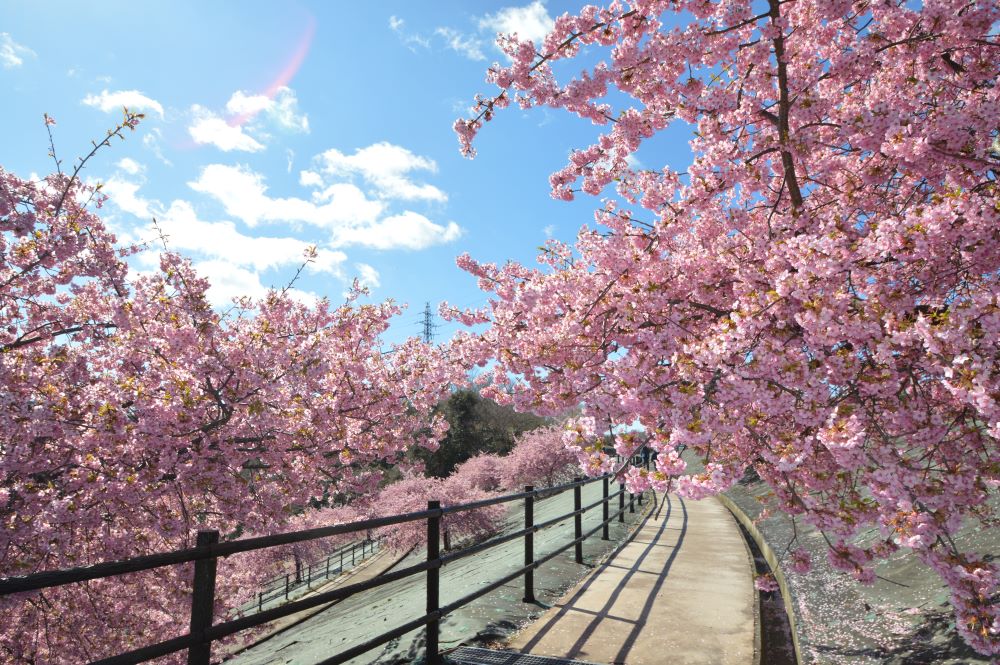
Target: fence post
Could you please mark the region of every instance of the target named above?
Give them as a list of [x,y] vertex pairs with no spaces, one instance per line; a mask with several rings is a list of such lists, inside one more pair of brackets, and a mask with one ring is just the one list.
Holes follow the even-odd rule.
[[290,581],[290,575],[286,572],[285,579],[285,600],[287,601],[289,597]]
[[641,506],[643,505],[643,499],[644,491],[639,493],[638,492],[637,499],[638,505]]
[[[440,550],[440,514],[428,516],[427,529],[427,561],[431,562],[439,560]],[[428,665],[439,665],[440,661],[438,652],[439,640],[439,619],[429,620],[426,626],[426,653],[425,660]],[[426,610],[428,614],[439,610],[439,566],[427,568],[426,585]],[[428,501],[428,511],[440,511],[440,501]]]
[[625,508],[624,500],[625,498],[624,494],[625,487],[624,483],[619,483],[619,506],[618,521],[623,524],[625,520],[624,512]]
[[[575,515],[575,538],[577,541],[575,545],[575,559],[577,564],[583,564],[582,542],[581,539],[583,534],[582,525],[582,513],[578,512],[582,509],[582,489],[580,485],[574,486],[574,511],[577,511]],[[575,477],[574,482],[582,481],[580,477]]]
[[[190,618],[190,633],[204,641],[204,632],[212,626],[214,610],[217,558],[211,558],[195,560],[191,613]],[[203,641],[190,647],[188,651],[188,665],[209,665],[211,658],[211,642]],[[214,530],[198,531],[196,543],[198,547],[208,546],[219,542],[219,532]]]
[[258,612],[262,611],[263,595],[263,593],[259,593],[258,596]]
[[[534,485],[526,485],[524,489],[529,495],[525,497],[524,506],[524,518],[526,531],[524,545],[524,560],[525,566],[530,566],[534,563],[533,556],[533,548],[534,522],[533,518],[534,490]],[[535,599],[533,589],[533,568],[528,567],[525,573],[525,593],[523,598],[523,602],[528,603],[534,603]]]
[[635,494],[631,492],[629,494],[629,512],[634,514],[635,510]]
[[352,543],[351,552],[351,559],[352,567],[356,566],[355,559],[355,551],[356,545]]
[[342,548],[339,554],[340,554],[340,565],[339,569],[338,574],[343,574],[344,562],[344,553]]
[[603,520],[602,535],[602,540],[609,540],[609,479],[606,474],[603,480],[603,493],[602,516]]

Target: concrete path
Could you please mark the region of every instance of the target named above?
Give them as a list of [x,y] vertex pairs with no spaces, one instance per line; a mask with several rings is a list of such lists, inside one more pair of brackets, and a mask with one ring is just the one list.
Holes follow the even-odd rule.
[[525,654],[571,658],[598,663],[636,665],[753,665],[760,657],[755,653],[756,597],[752,582],[752,559],[734,518],[716,499],[693,501],[667,495],[656,512],[650,515],[631,541],[589,575],[540,618],[517,635],[508,645]]

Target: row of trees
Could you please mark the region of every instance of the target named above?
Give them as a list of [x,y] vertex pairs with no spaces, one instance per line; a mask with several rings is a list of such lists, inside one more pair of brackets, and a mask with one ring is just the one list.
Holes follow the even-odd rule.
[[[103,197],[76,178],[85,161],[33,183],[0,169],[0,570],[5,576],[190,545],[197,528],[218,528],[228,536],[285,529],[309,506],[376,489],[380,467],[400,461],[415,444],[434,448],[447,426],[431,412],[467,367],[493,360],[494,397],[549,417],[585,405],[570,445],[592,474],[611,466],[599,436],[612,424],[641,423],[658,453],[655,472],[628,471],[632,490],[653,486],[696,498],[723,491],[751,468],[774,489],[775,507],[811,523],[828,538],[830,563],[866,584],[873,581],[876,561],[908,547],[949,586],[960,634],[982,654],[1000,654],[1000,567],[980,553],[959,550],[951,536],[965,521],[992,527],[1000,478],[1000,234],[997,184],[1000,48],[991,28],[1000,18],[997,0],[938,0],[921,4],[859,0],[719,0],[619,0],[559,18],[541,47],[512,35],[499,40],[510,62],[489,69],[497,94],[478,99],[474,117],[455,123],[464,152],[484,123],[509,104],[560,107],[605,129],[550,179],[555,197],[611,193],[573,246],[550,240],[536,268],[458,260],[492,296],[486,310],[452,314],[490,328],[435,349],[412,339],[387,356],[378,339],[397,310],[393,304],[302,304],[288,288],[214,312],[205,297],[206,283],[183,258],[165,251],[154,275],[132,275],[125,260],[138,249],[121,248],[88,206]],[[175,629],[190,580],[168,569],[117,582],[100,582],[0,599],[0,656],[15,662],[85,661]],[[678,119],[696,128],[690,168],[631,168],[629,157]],[[561,84],[552,64],[606,52],[606,58]],[[221,576],[223,598],[235,595],[252,565]],[[682,446],[704,459],[704,472],[686,473]],[[139,123],[129,113],[96,149]],[[666,29],[663,18],[679,11],[691,19],[685,28]],[[627,455],[637,442],[616,436],[615,451]],[[862,548],[856,538],[869,530],[878,536]],[[799,569],[809,567],[805,550],[794,552]],[[511,395],[498,387],[520,376]]]
[[[225,538],[261,535],[423,509],[429,497],[450,505],[478,500],[499,489],[450,471],[483,450],[504,487],[566,478],[574,457],[565,451],[555,430],[536,430],[515,447],[515,437],[547,420],[500,406],[466,388],[463,367],[448,360],[448,350],[413,339],[387,350],[379,337],[400,309],[391,302],[359,305],[357,287],[342,306],[303,302],[289,285],[258,300],[240,299],[221,312],[212,309],[206,296],[209,285],[184,258],[163,248],[154,274],[133,274],[127,260],[148,247],[121,247],[92,209],[105,202],[99,186],[85,186],[78,175],[95,153],[137,126],[143,116],[126,111],[123,121],[68,172],[61,170],[36,183],[0,169],[0,574],[7,576],[82,565],[190,546],[198,529],[218,529]],[[10,662],[75,662],[95,659],[182,631],[189,601],[190,570],[180,567],[1,598],[0,656]],[[217,611],[222,614],[242,604],[262,580],[284,568],[289,560],[308,561],[349,536],[244,554],[220,564]],[[505,509],[500,507],[449,516],[444,523],[447,542],[487,536],[500,528]],[[386,532],[390,547],[407,548],[424,538],[422,528],[402,528]],[[384,478],[401,472],[405,478],[380,490]]]
[[[752,468],[773,488],[775,507],[815,526],[829,542],[829,562],[862,583],[874,583],[876,562],[904,547],[937,573],[950,590],[957,631],[981,654],[1000,654],[1000,566],[980,553],[960,550],[952,537],[964,522],[995,529],[1000,469],[1000,190],[999,4],[994,0],[937,0],[921,3],[856,0],[629,0],[560,16],[541,46],[513,35],[498,40],[509,60],[487,72],[499,91],[478,99],[472,116],[454,123],[465,154],[482,125],[510,105],[563,109],[603,128],[593,144],[572,152],[565,167],[550,176],[553,197],[572,200],[579,192],[608,197],[573,245],[551,240],[538,258],[541,267],[482,264],[465,255],[458,261],[492,297],[486,310],[451,313],[467,323],[490,323],[487,331],[461,341],[467,364],[495,359],[494,377],[522,376],[511,399],[517,408],[550,414],[584,403],[578,446],[595,474],[609,465],[594,437],[610,423],[642,423],[659,454],[655,473],[629,472],[630,487],[669,489],[695,499],[723,491]],[[678,120],[693,128],[692,163],[683,172],[665,165],[648,143]],[[683,445],[703,459],[704,472],[688,473],[676,451]],[[792,543],[799,569],[808,568],[808,554]],[[556,75],[575,65],[585,70],[566,81]],[[667,29],[681,12],[688,24]]]
[[[521,491],[527,485],[547,487],[571,480],[579,471],[578,457],[564,446],[564,429],[554,426],[549,426],[529,431],[518,436],[511,451],[504,456],[487,453],[478,454],[457,466],[453,473],[444,478],[412,473],[376,491],[359,496],[351,506],[308,512],[302,516],[303,524],[314,525],[337,523],[422,511],[426,509],[428,500],[438,500],[445,507],[474,502],[504,493]],[[446,515],[442,520],[442,534],[446,550],[466,542],[477,541],[495,534],[503,527],[509,506],[503,504]],[[374,535],[383,537],[384,545],[397,551],[404,551],[426,542],[426,523],[422,520],[376,530]],[[330,548],[330,543],[317,544],[318,548]],[[320,558],[322,551],[317,549],[312,558]]]
[[[431,411],[463,377],[461,369],[445,359],[446,350],[411,339],[387,352],[379,337],[400,309],[392,303],[359,304],[359,289],[340,307],[323,300],[306,305],[287,287],[257,300],[243,299],[218,312],[205,297],[208,284],[183,257],[162,250],[158,271],[135,275],[126,260],[141,248],[120,246],[91,208],[103,202],[100,188],[82,185],[78,175],[92,154],[137,125],[142,116],[126,112],[124,120],[67,174],[57,160],[57,172],[35,183],[0,169],[0,576],[71,567],[190,546],[198,529],[217,529],[228,538],[290,529],[304,506],[323,504],[333,495],[365,494],[377,486],[383,466],[404,462],[404,453],[415,446],[435,447],[448,425]],[[0,660],[7,662],[82,662],[180,632],[189,605],[190,567],[172,567],[116,580],[101,580],[0,599]],[[220,608],[255,584],[258,566],[232,566],[219,575]]]

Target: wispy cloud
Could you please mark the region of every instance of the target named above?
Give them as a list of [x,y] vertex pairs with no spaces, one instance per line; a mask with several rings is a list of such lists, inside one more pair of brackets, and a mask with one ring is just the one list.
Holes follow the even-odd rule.
[[4,32],[0,34],[0,64],[6,69],[10,69],[22,66],[25,57],[35,57],[36,55],[34,51],[27,47],[15,42],[9,33]]
[[123,90],[110,92],[106,89],[100,93],[87,95],[81,102],[86,105],[97,108],[103,112],[118,111],[124,106],[133,111],[155,111],[162,120],[164,116],[164,109],[160,103],[137,90]]
[[164,156],[161,146],[162,133],[158,127],[152,127],[146,129],[142,139],[143,145],[148,149],[163,163],[168,166],[173,166],[172,162]]
[[416,52],[418,48],[427,49],[431,46],[429,39],[419,34],[410,32],[405,29],[405,20],[392,14],[389,19],[389,26],[392,31],[395,32],[403,44],[411,51]]
[[467,35],[449,27],[439,27],[435,29],[435,34],[443,38],[447,47],[459,53],[469,59],[479,61],[487,59],[483,51],[483,41],[474,36]]

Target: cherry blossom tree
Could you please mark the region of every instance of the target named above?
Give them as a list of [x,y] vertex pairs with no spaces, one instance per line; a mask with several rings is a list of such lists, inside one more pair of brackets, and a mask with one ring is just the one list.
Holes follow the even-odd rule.
[[562,429],[553,426],[533,430],[520,436],[513,450],[502,459],[502,486],[512,491],[520,491],[526,485],[534,485],[538,487],[550,487],[570,480],[579,473],[578,456],[564,444]]
[[[141,116],[126,112],[124,120],[67,174],[61,170],[35,183],[0,170],[0,577],[77,566],[193,545],[198,529],[219,529],[224,538],[289,529],[304,507],[339,493],[371,491],[377,483],[373,464],[397,461],[413,445],[435,446],[445,425],[426,416],[458,377],[453,364],[443,362],[443,351],[414,339],[385,350],[379,338],[399,309],[394,303],[360,304],[358,290],[340,307],[323,300],[306,305],[286,287],[257,300],[242,298],[221,312],[212,309],[206,296],[209,285],[182,256],[162,251],[157,273],[133,275],[125,259],[140,249],[119,246],[92,208],[104,202],[99,187],[82,185],[78,174],[95,152],[139,122]],[[76,662],[98,658],[184,631],[189,611],[190,565],[0,598],[0,660],[7,662]],[[220,567],[218,612],[261,572],[255,566]]]
[[[428,500],[438,500],[443,508],[490,498],[496,495],[474,487],[463,476],[453,475],[446,479],[412,475],[384,487],[377,496],[371,498],[368,513],[370,517],[383,517],[427,510]],[[464,539],[480,540],[496,533],[502,528],[507,510],[504,503],[445,515],[441,521],[441,531],[444,549],[450,549]],[[382,537],[385,546],[398,551],[404,551],[419,545],[426,545],[427,520],[416,520],[379,529],[375,533]]]
[[492,454],[482,453],[473,457],[456,467],[453,475],[464,479],[468,484],[477,489],[485,491],[494,491],[500,489],[505,458]]
[[[551,240],[539,257],[541,267],[482,264],[465,255],[458,260],[493,298],[483,311],[451,312],[466,323],[493,322],[487,333],[462,340],[468,362],[496,359],[495,377],[521,376],[512,399],[519,408],[550,414],[582,402],[586,415],[567,441],[590,460],[584,468],[596,473],[609,467],[596,435],[610,423],[642,423],[658,456],[655,472],[630,469],[627,480],[634,491],[650,485],[696,499],[723,491],[752,469],[773,488],[776,506],[820,529],[828,542],[830,563],[864,583],[873,583],[875,562],[904,547],[937,572],[950,589],[958,633],[981,654],[1000,654],[1000,568],[979,553],[960,550],[951,537],[965,522],[995,528],[1000,466],[1000,301],[1000,207],[997,203],[1000,45],[992,27],[1000,18],[996,0],[935,0],[921,3],[814,0],[766,1],[632,0],[561,16],[541,45],[509,35],[497,40],[510,62],[489,68],[488,80],[501,88],[455,125],[464,153],[483,124],[508,105],[558,107],[602,127],[594,144],[575,151],[550,181],[554,198],[571,199],[579,192],[609,196],[572,246]],[[661,164],[654,151],[639,152],[643,168],[630,168],[629,157],[675,122],[693,127],[692,162],[684,172]],[[576,77],[559,80],[553,66],[573,58],[587,67]],[[681,445],[700,458],[704,469],[686,473]],[[795,568],[809,567],[799,551]]]

